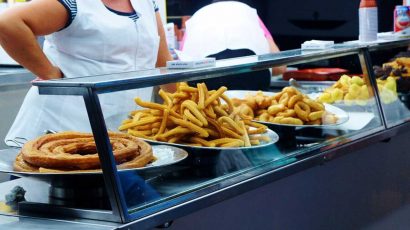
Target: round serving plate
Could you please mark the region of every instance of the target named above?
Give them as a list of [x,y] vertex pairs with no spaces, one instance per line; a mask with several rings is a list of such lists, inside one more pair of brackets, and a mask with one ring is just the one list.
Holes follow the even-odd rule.
[[264,124],[268,126],[274,125],[275,126],[295,127],[310,128],[321,128],[332,127],[340,125],[346,123],[349,119],[349,114],[345,111],[335,106],[328,104],[324,103],[325,109],[328,112],[335,114],[338,119],[336,123],[332,124],[312,125],[302,125],[282,124],[276,123],[257,121],[256,119],[255,122],[256,122]]
[[261,141],[261,143],[262,144],[248,147],[213,147],[193,146],[185,144],[171,143],[152,140],[146,139],[141,138],[150,144],[157,145],[168,145],[182,148],[188,150],[216,150],[220,151],[221,150],[240,150],[255,149],[262,148],[266,147],[275,143],[279,140],[279,137],[277,133],[272,130],[268,129],[265,133],[261,134],[250,135],[253,137],[268,137],[270,141]]
[[[328,104],[324,103],[325,109],[326,111],[334,114],[338,117],[338,121],[337,122],[333,124],[311,125],[302,125],[282,124],[274,123],[255,120],[255,122],[261,123],[266,125],[269,126],[274,126],[295,127],[302,127],[317,128],[321,128],[332,127],[340,125],[348,121],[349,120],[349,116],[347,112],[335,106]],[[233,98],[241,99],[245,99],[247,95],[255,95],[259,92],[261,92],[266,96],[273,96],[277,93],[272,92],[258,91],[234,90],[230,90],[225,93],[225,94],[232,99]],[[309,96],[312,98],[310,95]]]
[[235,98],[241,99],[245,99],[246,96],[251,95],[255,95],[259,92],[261,92],[266,96],[273,96],[277,94],[278,93],[273,92],[259,91],[239,90],[229,90],[224,93],[224,94],[230,98],[232,99]]
[[[259,145],[248,147],[237,147],[233,148],[223,147],[208,147],[192,146],[185,144],[181,144],[164,142],[147,139],[141,138],[139,138],[153,145],[165,145],[179,147],[188,150],[223,150],[235,150],[242,149],[240,150],[262,148],[271,145],[275,143],[279,140],[279,136],[272,130],[268,129],[266,133],[253,135],[251,136],[255,137],[262,136],[266,136],[270,138],[270,141],[266,142],[261,142],[261,144]],[[118,128],[121,124],[123,117],[124,119],[124,114],[118,114],[120,115],[112,116],[110,117],[105,119],[107,127],[109,130],[116,131],[118,132]]]
[[[148,164],[144,167],[137,168],[123,169],[119,169],[118,172],[141,171],[145,171],[162,167],[170,165],[175,164],[187,158],[188,154],[185,150],[173,146],[165,145],[157,145],[152,147],[154,156],[156,160]],[[101,175],[103,172],[77,172],[55,173],[24,172],[14,171],[13,166],[16,157],[19,151],[18,149],[8,149],[0,152],[0,172],[19,176],[23,176],[38,177],[42,178],[47,177],[72,176],[81,175]]]

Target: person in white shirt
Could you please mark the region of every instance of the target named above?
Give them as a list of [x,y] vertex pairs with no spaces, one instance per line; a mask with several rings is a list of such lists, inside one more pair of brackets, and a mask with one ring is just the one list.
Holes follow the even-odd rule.
[[[275,43],[272,36],[258,16],[257,11],[244,3],[240,1],[214,1],[214,3],[207,5],[196,12],[186,23],[185,35],[182,42],[181,49],[185,55],[197,58],[212,57],[219,59],[229,58],[241,56],[256,55],[279,52],[279,49]],[[270,76],[265,70],[265,74],[260,72],[245,74],[231,78],[222,78],[207,80],[209,87],[214,88],[224,85],[231,89],[246,89],[263,90],[269,88]],[[281,66],[272,69],[272,75],[277,75],[285,72],[286,67]],[[254,78],[249,78],[249,76],[254,76]]]
[[[143,70],[167,65],[166,61],[172,59],[167,47],[163,26],[155,2],[151,0],[42,0],[33,1],[13,7],[0,15],[0,44],[12,58],[41,79],[56,79],[64,77],[68,78]],[[50,96],[38,95],[38,87],[32,87],[28,93],[15,120],[6,137],[6,141],[19,137],[29,140],[43,134],[44,130],[50,129],[58,131],[72,130],[79,131],[91,131],[90,126],[82,97]],[[145,100],[150,100],[152,95],[152,87],[111,94],[99,95],[105,117],[112,116],[119,112],[126,113],[135,107],[133,98],[138,96]],[[45,36],[45,42],[42,50],[36,40],[36,36]]]

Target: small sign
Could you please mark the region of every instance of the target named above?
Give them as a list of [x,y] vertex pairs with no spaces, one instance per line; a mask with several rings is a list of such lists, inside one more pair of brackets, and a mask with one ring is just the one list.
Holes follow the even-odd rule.
[[214,58],[204,58],[199,60],[181,61],[182,60],[168,61],[167,64],[167,68],[172,69],[188,69],[197,68],[210,67],[215,66],[216,62],[216,59]]

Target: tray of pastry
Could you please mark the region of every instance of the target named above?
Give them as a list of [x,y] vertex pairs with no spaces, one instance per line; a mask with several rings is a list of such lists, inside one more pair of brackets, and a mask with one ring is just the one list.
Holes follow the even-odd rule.
[[227,95],[233,98],[234,104],[243,116],[263,124],[270,126],[310,127],[325,127],[341,125],[349,120],[349,116],[347,112],[335,106],[329,104],[325,104],[312,99],[305,95],[295,88],[291,87],[286,87],[279,93],[256,91],[228,91]]
[[[49,175],[57,176],[60,175],[97,175],[102,173],[99,159],[92,134],[75,132],[62,132],[60,133],[44,135],[28,142],[20,149],[13,149],[3,150],[0,155],[0,172],[16,175],[25,176],[39,176],[43,177]],[[109,135],[113,150],[113,154],[119,171],[142,171],[171,165],[179,162],[185,159],[189,155],[186,151],[177,147],[160,145],[152,146],[144,141],[127,134],[117,133],[110,133]]]

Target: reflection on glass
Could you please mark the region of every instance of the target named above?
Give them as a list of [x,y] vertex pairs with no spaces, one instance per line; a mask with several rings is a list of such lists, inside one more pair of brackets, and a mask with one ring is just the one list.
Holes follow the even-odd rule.
[[390,50],[383,50],[374,52],[371,54],[373,63],[375,64],[374,69],[374,73],[377,79],[379,94],[386,119],[388,127],[392,127],[401,124],[410,118],[410,100],[409,96],[410,90],[410,77],[408,69],[410,66],[410,54],[407,50],[407,47],[403,47]]
[[[281,120],[286,116],[299,116],[299,112],[286,111],[282,109],[278,113],[270,111],[270,107],[282,104],[289,110],[295,109],[296,102],[292,103],[290,99],[299,94],[289,93],[286,98],[282,91],[288,82],[282,79],[274,82],[269,92],[246,91],[225,91],[224,95],[232,99],[232,103],[247,119],[262,122],[279,135],[279,141],[269,146],[245,150],[239,147],[231,150],[196,148],[188,145],[190,138],[183,141],[177,147],[186,150],[189,155],[185,160],[154,168],[147,168],[137,171],[119,172],[123,192],[129,213],[138,215],[137,211],[149,207],[164,207],[170,204],[164,202],[172,200],[176,203],[195,198],[204,191],[214,191],[241,182],[295,161],[310,154],[331,149],[383,129],[381,117],[368,76],[362,72],[358,55],[350,55],[342,59],[332,59],[320,62],[324,65],[340,65],[344,70],[342,75],[319,81],[298,81],[301,93],[299,107],[304,103],[311,108],[305,119],[293,124],[289,119]],[[185,121],[192,119],[181,110],[183,100],[199,107],[199,95],[204,86],[193,87],[180,83],[188,93],[177,92],[178,97],[174,98],[169,94],[155,91],[154,95],[162,95],[151,99],[135,100],[131,90],[123,94],[122,99],[114,101],[115,107],[103,108],[107,129],[116,132],[129,132],[135,129],[140,138],[144,138],[152,144],[168,144],[159,142],[162,138],[151,141],[159,131],[162,125],[167,129],[167,133],[175,129],[174,123],[164,123],[165,109],[169,109],[166,116],[186,117]],[[220,61],[218,67],[256,62],[255,57]],[[389,90],[393,87],[386,80],[382,86]],[[216,101],[215,106],[222,106],[226,100]],[[192,133],[192,131],[180,128],[181,134]],[[195,124],[201,128],[202,121],[198,118]],[[309,67],[307,63],[296,67],[301,69]],[[241,105],[248,105],[246,113],[241,109]],[[310,112],[319,112],[320,118],[313,116]],[[217,91],[205,91],[206,95],[211,95]],[[252,106],[255,102],[261,108],[257,110]],[[248,94],[256,95],[253,100],[248,98]],[[317,108],[317,103],[324,103],[323,107]],[[265,120],[261,120],[261,116],[266,113]],[[142,110],[137,104],[143,106],[146,110]],[[170,133],[169,141],[174,138]],[[276,120],[280,114],[280,122]],[[103,95],[110,97],[110,93]],[[153,104],[156,100],[160,104]]]

